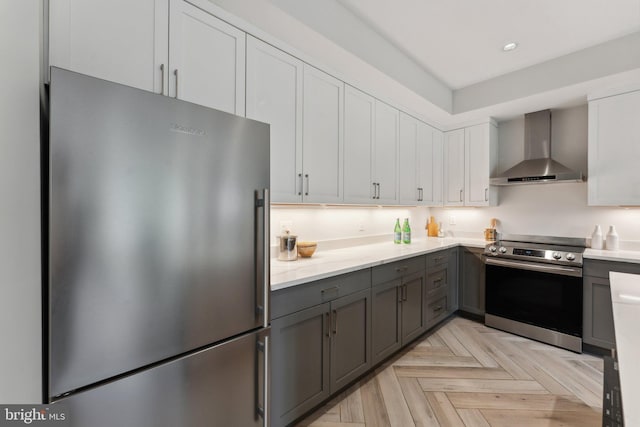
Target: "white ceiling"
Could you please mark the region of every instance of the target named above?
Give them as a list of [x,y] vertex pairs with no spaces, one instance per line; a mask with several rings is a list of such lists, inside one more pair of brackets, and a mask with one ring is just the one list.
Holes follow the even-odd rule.
[[[337,0],[345,7],[430,73],[455,90],[614,39],[640,30],[640,0],[399,0]],[[504,53],[501,46],[512,41],[519,43],[518,49]]]

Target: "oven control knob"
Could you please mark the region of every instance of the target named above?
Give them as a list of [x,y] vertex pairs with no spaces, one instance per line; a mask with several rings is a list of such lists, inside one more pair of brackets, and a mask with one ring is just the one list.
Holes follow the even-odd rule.
[[575,254],[571,253],[567,253],[566,258],[566,259],[570,261],[574,261],[575,259]]
[[503,254],[507,252],[507,248],[503,246],[502,245],[499,249],[499,252]]
[[558,252],[553,252],[552,255],[553,258],[557,260],[561,258],[563,256]]
[[492,253],[495,253],[497,250],[496,246],[493,246],[493,245],[489,247],[489,251]]

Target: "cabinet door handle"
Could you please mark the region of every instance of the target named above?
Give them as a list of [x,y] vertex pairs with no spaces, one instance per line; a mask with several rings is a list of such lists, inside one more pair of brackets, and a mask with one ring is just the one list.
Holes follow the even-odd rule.
[[308,196],[309,194],[309,174],[305,174],[306,184],[306,188],[305,195]]
[[179,80],[178,69],[176,69],[174,70],[175,80],[175,85],[176,83],[175,90],[175,98],[178,99],[178,90]]
[[379,183],[377,183],[377,199],[380,199],[381,195],[381,184]]
[[460,194],[459,199],[460,202],[464,201],[463,200],[463,191],[464,190],[460,189],[459,194]]
[[333,335],[337,335],[338,331],[338,315],[337,310],[333,310],[333,320],[334,324],[333,329]]
[[424,190],[421,186],[420,188],[420,200],[418,201],[424,201]]
[[487,195],[488,191],[488,188],[485,188],[485,201],[488,201],[488,193]]
[[377,187],[375,182],[372,183],[373,189],[373,194],[372,199],[376,199],[377,191]]
[[160,65],[161,77],[161,87],[160,94],[163,95],[164,95],[164,89],[165,71],[165,65],[163,64]]
[[300,196],[302,195],[303,181],[302,174],[300,173],[298,174],[299,186],[300,190],[296,193]]

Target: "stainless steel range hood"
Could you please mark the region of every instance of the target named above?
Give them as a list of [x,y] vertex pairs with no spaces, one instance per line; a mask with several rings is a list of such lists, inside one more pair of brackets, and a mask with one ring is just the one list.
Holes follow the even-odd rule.
[[510,185],[544,183],[563,182],[579,182],[584,180],[581,171],[574,171],[551,158],[551,110],[543,110],[537,112],[525,114],[525,159],[503,173],[490,179],[490,185]]

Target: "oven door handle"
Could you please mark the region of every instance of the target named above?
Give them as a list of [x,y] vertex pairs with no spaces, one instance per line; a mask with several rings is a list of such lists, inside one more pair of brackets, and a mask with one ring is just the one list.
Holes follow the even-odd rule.
[[582,268],[560,266],[543,264],[526,262],[511,260],[495,259],[497,258],[485,257],[485,263],[489,265],[493,265],[502,267],[522,269],[527,270],[575,277],[582,277]]

